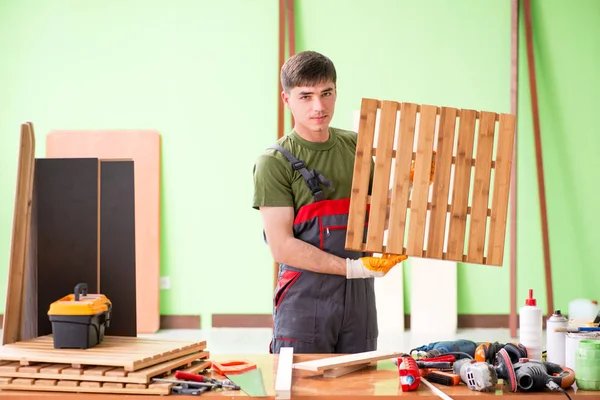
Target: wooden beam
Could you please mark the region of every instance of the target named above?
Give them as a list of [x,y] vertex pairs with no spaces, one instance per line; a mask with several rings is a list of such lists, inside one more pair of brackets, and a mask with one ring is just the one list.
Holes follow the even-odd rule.
[[545,190],[545,184],[543,166],[541,135],[537,90],[534,53],[533,44],[533,32],[531,18],[531,0],[524,0],[524,10],[528,65],[529,78],[531,97],[532,114],[534,133],[536,160],[538,183],[538,192],[540,205],[541,221],[544,256],[545,278],[547,301],[547,311],[548,315],[552,314],[554,310],[552,282],[551,260],[549,250],[549,239]]

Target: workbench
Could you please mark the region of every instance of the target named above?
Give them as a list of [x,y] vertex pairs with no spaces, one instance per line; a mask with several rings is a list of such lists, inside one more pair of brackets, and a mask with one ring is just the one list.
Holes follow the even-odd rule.
[[[397,367],[391,360],[384,360],[368,368],[336,378],[324,378],[315,372],[293,370],[292,389],[292,400],[324,398],[338,398],[346,400],[354,400],[375,398],[381,400],[402,397],[410,397],[426,400],[441,399],[422,382],[417,392],[402,392],[399,383]],[[523,398],[529,400],[568,399],[563,393],[549,391],[533,393],[520,392],[516,393],[507,392],[500,384],[495,392],[483,393],[469,390],[465,384],[453,387],[435,385],[454,400],[470,400],[502,396],[509,399]],[[154,395],[118,395],[48,392],[32,392],[0,391],[0,399],[12,398],[21,400],[39,398],[46,399],[101,400],[152,400],[160,400],[166,397]],[[258,355],[216,355],[211,355],[212,361],[245,360],[253,362],[260,368],[263,378],[263,383],[269,399],[275,399],[274,387],[276,378],[278,356],[262,354]],[[206,398],[211,397],[231,399],[249,398],[243,391],[222,390],[204,393],[199,397]],[[600,398],[600,391],[576,391],[572,388],[568,392],[572,399],[585,399]],[[307,361],[330,356],[331,355],[316,355],[294,354],[294,362]],[[199,396],[173,396],[169,398],[194,398]],[[212,377],[219,379],[225,378],[213,372]]]

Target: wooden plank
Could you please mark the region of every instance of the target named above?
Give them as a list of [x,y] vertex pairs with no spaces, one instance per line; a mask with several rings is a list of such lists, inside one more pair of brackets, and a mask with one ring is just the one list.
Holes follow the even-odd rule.
[[463,109],[459,113],[460,120],[459,125],[456,159],[453,187],[451,215],[449,225],[449,227],[447,259],[457,261],[463,261],[464,248],[471,175],[471,166],[473,159],[473,152],[475,132],[476,111]]
[[95,157],[101,159],[130,159],[134,160],[135,194],[136,288],[136,323],[138,333],[153,333],[158,330],[160,321],[159,310],[160,242],[160,134],[153,130],[84,130],[80,131],[53,131],[46,136],[46,158],[68,158]]
[[496,114],[489,112],[481,112],[479,127],[476,160],[474,175],[474,179],[472,205],[467,256],[467,262],[477,263],[481,264],[485,262],[484,257],[485,238],[487,221],[491,171],[491,164],[494,143]]
[[396,155],[395,162],[394,181],[392,187],[388,230],[387,252],[395,254],[405,254],[404,243],[407,215],[407,208],[410,187],[409,180],[416,123],[417,105],[412,103],[402,103],[401,107],[399,133],[399,148]]
[[137,336],[136,301],[135,214],[134,177],[134,166],[133,161],[121,160],[101,160],[100,191],[100,291],[116,306],[112,308],[110,326],[106,329],[106,334],[114,336],[129,336],[133,337]]
[[17,173],[17,179],[15,195],[13,221],[6,300],[3,323],[2,344],[13,343],[21,339],[21,328],[23,308],[24,278],[26,271],[33,190],[35,147],[35,139],[32,124],[26,123],[21,125]]
[[292,377],[293,355],[293,347],[282,347],[278,356],[277,372],[275,386],[275,399],[290,399],[291,397]]
[[121,394],[135,394],[158,395],[169,395],[170,393],[172,384],[161,384],[163,385],[154,384],[150,385],[146,388],[140,388],[120,387],[102,386],[95,382],[81,382],[81,384],[76,386],[69,382],[65,383],[58,381],[55,386],[45,385],[37,385],[33,380],[26,382],[14,380],[9,383],[0,383],[0,390],[27,391],[69,392],[78,393]]
[[328,357],[316,360],[302,362],[293,364],[293,368],[296,369],[319,372],[336,368],[375,362],[381,360],[397,358],[406,353],[403,352],[391,352],[379,351],[371,351],[339,356]]
[[450,185],[452,161],[457,110],[454,108],[442,107],[440,117],[435,164],[435,168],[431,206],[430,223],[428,232],[429,236],[427,244],[427,257],[441,259],[444,251],[444,243],[446,228],[448,200]]
[[0,370],[0,377],[25,378],[55,380],[69,380],[103,382],[113,382],[146,384],[150,383],[152,378],[181,368],[189,365],[198,360],[204,360],[209,357],[210,353],[205,351],[177,358],[146,368],[133,372],[126,371],[122,368],[117,368],[110,366],[94,366],[81,370],[71,368],[69,364],[56,364],[52,365],[44,364],[40,364],[24,367],[20,367],[17,362],[13,368],[4,370]]
[[[376,159],[373,177],[373,182],[366,247],[368,252],[382,252],[383,238],[386,222],[388,203],[388,194],[390,182],[392,154],[395,136],[395,131],[398,106],[398,102],[386,101],[382,101],[376,153]],[[369,168],[364,171],[369,172]]]
[[352,187],[352,192],[349,211],[348,226],[345,245],[347,249],[360,250],[363,244],[367,204],[368,189],[370,177],[370,171],[372,160],[372,149],[373,145],[378,105],[378,101],[373,99],[363,99],[361,107],[359,127],[353,176]]
[[410,211],[409,234],[407,246],[407,255],[414,256],[422,257],[424,250],[424,237],[426,228],[431,166],[437,111],[437,107],[429,105],[422,105],[421,107],[417,143],[417,153],[415,163],[415,169],[411,202]]
[[488,248],[486,263],[492,265],[503,265],[503,260],[508,210],[508,202],[510,190],[511,177],[512,157],[516,124],[516,119],[514,115],[508,114],[501,114],[499,123],[498,142],[496,153],[496,158],[490,222]]

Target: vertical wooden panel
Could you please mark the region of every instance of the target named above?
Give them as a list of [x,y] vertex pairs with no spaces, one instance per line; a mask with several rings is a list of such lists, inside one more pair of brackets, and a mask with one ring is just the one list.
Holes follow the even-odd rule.
[[474,177],[473,194],[467,258],[467,262],[484,263],[484,249],[490,186],[491,166],[493,151],[496,113],[487,112],[481,112],[479,128]]
[[437,111],[437,107],[429,105],[422,105],[421,108],[417,144],[417,152],[415,163],[415,172],[414,176],[409,229],[409,235],[407,247],[407,254],[413,256],[422,256],[427,215],[430,176],[433,145]]
[[504,252],[508,207],[508,201],[510,189],[512,160],[516,119],[514,115],[508,114],[500,114],[498,134],[498,145],[496,153],[494,183],[490,223],[488,247],[488,252],[486,262],[487,264],[502,265]]
[[406,226],[408,198],[409,198],[409,180],[416,123],[417,105],[410,103],[402,103],[400,117],[399,135],[398,146],[396,153],[394,179],[392,190],[388,228],[388,235],[387,252],[394,254],[405,254],[404,241]]
[[2,344],[9,344],[21,340],[21,328],[23,308],[24,280],[26,273],[32,198],[34,173],[35,141],[32,124],[21,124],[16,187],[14,205],[14,209],[7,288],[6,301],[3,324]]
[[80,159],[37,159],[35,170],[36,180],[37,221],[38,309],[38,336],[52,334],[51,325],[47,313],[51,303],[72,292],[76,284],[83,282],[87,283],[89,292],[96,293],[98,288],[98,194],[99,160],[94,158]]
[[459,125],[452,198],[451,215],[449,226],[448,245],[448,249],[447,256],[449,260],[463,261],[463,253],[466,229],[469,195],[475,131],[476,111],[463,109],[459,113],[460,118]]
[[352,189],[348,227],[345,245],[347,249],[357,250],[361,250],[363,246],[368,190],[372,159],[372,152],[378,105],[378,101],[373,99],[363,99],[360,114],[360,118],[355,161],[353,174]]
[[427,246],[427,257],[441,259],[443,254],[443,249],[446,227],[448,200],[451,172],[457,110],[454,108],[443,107],[441,111],[437,144],[436,167],[434,177],[432,201],[429,230],[429,236]]
[[135,241],[134,165],[133,161],[109,160],[101,160],[100,207],[100,291],[110,299],[114,306],[112,311],[110,327],[106,331],[106,335],[135,337],[137,333],[136,314],[136,274]]
[[382,252],[385,225],[387,214],[387,210],[388,194],[390,182],[391,169],[398,103],[389,101],[382,101],[375,164],[369,219],[366,247],[367,252]]

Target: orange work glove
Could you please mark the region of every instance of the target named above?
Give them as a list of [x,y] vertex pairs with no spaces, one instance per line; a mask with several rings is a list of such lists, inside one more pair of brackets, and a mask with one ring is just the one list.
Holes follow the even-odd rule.
[[[433,182],[435,171],[436,164],[434,159],[431,163],[430,176],[430,180],[429,184],[431,185]],[[413,179],[414,181],[415,165],[415,161],[413,160],[411,165],[410,176],[410,186],[412,189]],[[433,151],[433,155],[436,155],[436,151]]]
[[371,256],[353,260],[351,259],[346,259],[346,277],[349,279],[379,277],[383,277],[395,266],[408,258],[406,255],[399,255],[383,254],[382,257],[373,257]]

